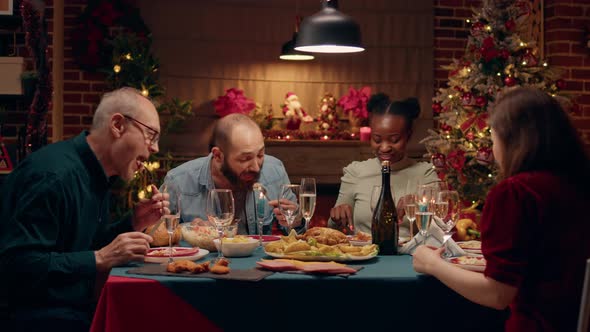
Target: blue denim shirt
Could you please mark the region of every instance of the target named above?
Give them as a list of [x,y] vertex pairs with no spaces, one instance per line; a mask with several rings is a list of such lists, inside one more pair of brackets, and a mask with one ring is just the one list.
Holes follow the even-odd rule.
[[[174,194],[171,188],[180,188],[181,194],[181,222],[189,222],[198,217],[207,221],[206,208],[208,191],[215,188],[210,168],[212,156],[210,153],[208,156],[195,159],[187,162],[169,171],[165,178],[165,183],[170,183],[173,185],[168,187],[168,192],[172,195]],[[281,161],[273,156],[265,155],[263,165],[260,171],[260,177],[258,182],[262,184],[266,189],[268,199],[273,200],[278,199],[281,187],[281,185],[290,183],[287,173]],[[245,206],[248,230],[250,234],[257,234],[258,232],[254,195],[252,191],[248,191]],[[270,206],[267,204],[264,212],[263,231],[264,234],[270,234],[271,232],[274,215]],[[279,226],[284,232],[283,227]],[[172,199],[170,204],[173,204]]]

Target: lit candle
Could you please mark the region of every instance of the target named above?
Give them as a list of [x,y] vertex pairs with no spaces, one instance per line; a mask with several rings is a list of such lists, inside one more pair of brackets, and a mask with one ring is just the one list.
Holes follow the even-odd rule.
[[420,202],[419,200],[419,211],[422,212],[427,212],[428,202],[427,203],[427,198],[424,196]]
[[361,127],[360,130],[360,140],[363,141],[368,141],[370,140],[371,132],[371,128],[369,127]]

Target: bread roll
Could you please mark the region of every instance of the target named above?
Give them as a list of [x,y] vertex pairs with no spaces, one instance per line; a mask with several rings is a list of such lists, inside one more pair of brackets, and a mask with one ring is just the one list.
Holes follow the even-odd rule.
[[[165,222],[161,222],[156,230],[152,236],[154,241],[150,244],[152,247],[161,246],[166,246],[169,244],[168,238],[168,234],[166,228]],[[178,244],[181,238],[181,231],[179,227],[177,227],[174,232],[172,236],[172,245]],[[145,231],[146,234],[150,234],[151,231],[154,227],[154,225],[148,227]]]

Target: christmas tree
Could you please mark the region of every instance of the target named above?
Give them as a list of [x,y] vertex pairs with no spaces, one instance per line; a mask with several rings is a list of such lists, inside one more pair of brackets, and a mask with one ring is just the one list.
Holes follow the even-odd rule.
[[529,1],[483,0],[481,9],[474,10],[473,18],[466,21],[471,27],[464,56],[443,67],[449,70],[447,87],[439,89],[434,98],[432,107],[437,123],[436,129],[430,131],[430,135],[423,140],[435,169],[440,178],[444,179],[459,193],[463,200],[476,204],[482,204],[488,191],[495,181],[497,171],[494,161],[491,147],[490,130],[487,124],[488,109],[492,107],[497,96],[507,89],[516,86],[529,86],[541,89],[563,102],[569,103],[569,98],[559,91],[566,85],[559,77],[561,73],[548,65],[547,61],[539,58],[537,46],[534,41],[521,39],[531,10]]

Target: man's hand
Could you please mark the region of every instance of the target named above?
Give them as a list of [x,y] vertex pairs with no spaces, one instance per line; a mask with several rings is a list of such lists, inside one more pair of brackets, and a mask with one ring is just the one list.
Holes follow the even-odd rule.
[[165,214],[169,213],[168,206],[170,205],[169,200],[169,193],[160,193],[156,186],[152,185],[153,194],[150,199],[143,199],[139,201],[134,210],[133,222],[133,228],[138,231],[142,231],[149,226],[154,224]]
[[346,204],[342,204],[332,208],[330,212],[330,218],[338,225],[340,229],[354,229],[353,222],[353,214],[351,205]]
[[[279,208],[279,200],[272,200],[267,203],[272,207],[273,207],[273,212],[280,225],[284,227],[289,227],[286,218],[282,213]],[[300,215],[301,214],[297,214],[291,226],[291,228],[295,228],[300,226],[302,222]],[[295,203],[294,203],[287,199],[281,199],[281,203],[285,206],[291,206],[289,205],[295,206]]]
[[427,246],[422,245],[417,247],[413,255],[413,266],[416,271],[422,273],[429,274],[433,274],[433,272],[436,268],[436,265],[444,261],[441,256],[445,249],[444,247],[438,248]]
[[95,252],[96,264],[98,272],[104,272],[109,270],[113,267],[119,265],[124,264],[130,261],[142,261],[149,248],[149,243],[153,241],[152,237],[141,232],[130,232],[119,234],[110,244]]

